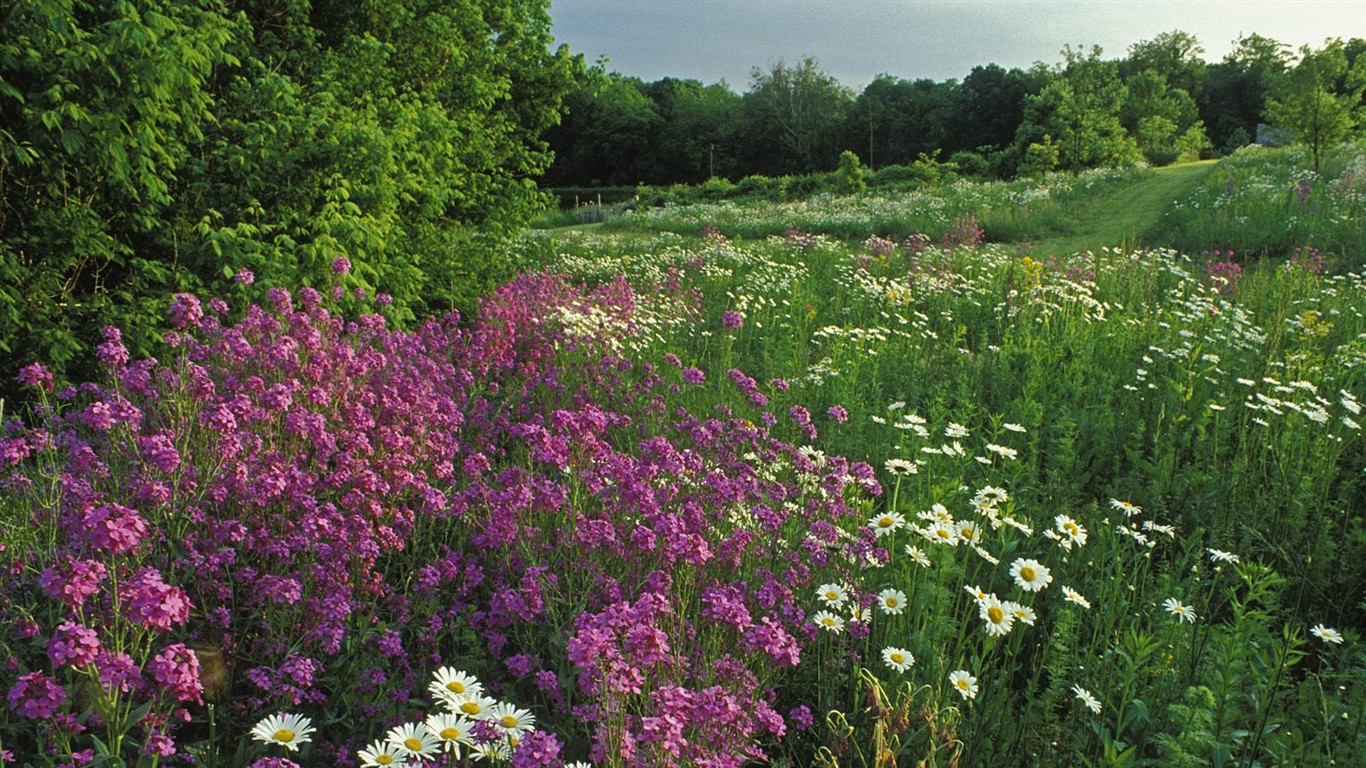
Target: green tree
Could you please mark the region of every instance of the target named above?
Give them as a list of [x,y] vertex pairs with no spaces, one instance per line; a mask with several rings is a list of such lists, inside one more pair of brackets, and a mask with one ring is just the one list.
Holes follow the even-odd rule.
[[1165,76],[1155,69],[1149,68],[1131,75],[1125,83],[1128,95],[1120,115],[1121,122],[1137,141],[1139,149],[1148,161],[1157,165],[1169,164],[1180,156],[1174,141],[1178,135],[1193,131],[1197,134],[1203,134],[1203,125],[1198,118],[1198,108],[1193,98],[1183,89],[1170,87]]
[[1230,151],[1251,142],[1255,136],[1257,124],[1262,120],[1268,92],[1285,72],[1288,54],[1287,46],[1272,39],[1253,34],[1238,39],[1233,50],[1222,61],[1207,67],[1205,82],[1198,99],[1201,117],[1207,126],[1212,144],[1225,151]]
[[1318,51],[1304,45],[1300,50],[1300,59],[1283,80],[1281,85],[1267,104],[1267,117],[1274,125],[1289,130],[1297,140],[1310,148],[1315,172],[1319,172],[1322,153],[1351,135],[1366,82],[1366,57],[1358,58],[1355,66],[1349,67],[1344,44],[1340,39],[1331,39]]
[[644,92],[645,86],[641,81],[616,74],[597,71],[566,99],[566,114],[562,125],[548,135],[557,156],[555,164],[547,177],[547,183],[561,185],[633,185],[640,182],[660,181],[660,174],[652,148],[663,123],[656,105]]
[[838,156],[838,131],[853,100],[852,94],[833,77],[821,71],[814,59],[808,57],[791,67],[780,61],[765,70],[753,69],[751,89],[744,95],[748,151],[763,164],[762,170],[773,173],[802,173],[833,168]]
[[1060,165],[1069,170],[1100,166],[1120,166],[1132,163],[1139,157],[1136,144],[1120,121],[1120,111],[1129,94],[1119,76],[1117,63],[1100,59],[1102,48],[1094,45],[1089,51],[1064,49],[1064,63],[1054,71],[1054,76],[1036,97],[1028,98],[1023,125],[1017,135],[1017,143],[1024,147],[1037,143],[1044,134],[1050,135],[1057,148]]
[[957,84],[951,81],[940,83],[929,79],[905,80],[883,74],[874,78],[849,108],[843,129],[843,147],[867,153],[869,165],[908,164],[922,154],[932,154],[944,147],[951,137],[953,112],[957,104],[956,94]]
[[551,159],[541,135],[559,119],[560,101],[579,62],[562,47],[552,51],[546,0],[398,0],[382,3],[317,0],[311,4],[243,0],[228,6],[216,0],[145,0],[137,3],[84,0],[13,0],[0,7],[5,33],[0,39],[0,351],[7,365],[39,358],[59,367],[80,357],[106,322],[122,325],[135,353],[143,353],[171,291],[225,292],[238,269],[251,269],[262,284],[295,287],[330,283],[332,259],[345,255],[353,266],[347,287],[391,293],[393,320],[469,302],[509,271],[495,243],[524,225],[541,201],[533,180]]

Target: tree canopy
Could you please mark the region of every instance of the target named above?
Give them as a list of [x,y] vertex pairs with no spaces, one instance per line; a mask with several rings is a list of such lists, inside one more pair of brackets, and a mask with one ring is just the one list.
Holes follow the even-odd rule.
[[542,134],[555,123],[579,62],[563,47],[553,51],[546,0],[316,0],[310,3],[257,0],[148,0],[139,3],[84,0],[13,0],[4,6],[0,58],[0,332],[0,353],[12,360],[42,359],[57,366],[80,358],[105,322],[127,326],[136,353],[145,349],[137,320],[162,311],[174,291],[230,293],[234,278],[249,272],[264,286],[327,286],[334,280],[331,265],[338,257],[350,261],[347,289],[388,293],[393,321],[469,302],[509,272],[490,244],[522,227],[540,204],[535,179],[552,160]]

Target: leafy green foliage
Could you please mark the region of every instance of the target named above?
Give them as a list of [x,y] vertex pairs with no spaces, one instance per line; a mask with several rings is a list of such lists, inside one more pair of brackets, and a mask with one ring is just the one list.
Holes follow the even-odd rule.
[[1273,124],[1291,131],[1296,140],[1308,146],[1312,155],[1314,172],[1320,171],[1320,159],[1325,150],[1347,138],[1356,123],[1356,115],[1366,83],[1366,58],[1358,58],[1355,65],[1350,67],[1342,40],[1330,40],[1322,49],[1314,50],[1307,46],[1300,48],[1300,60],[1281,82],[1281,86],[1267,104],[1267,116]]
[[326,285],[337,257],[351,261],[347,289],[388,293],[390,318],[401,323],[434,310],[469,305],[511,269],[494,245],[518,231],[544,203],[532,180],[551,159],[540,135],[555,122],[577,61],[564,49],[552,52],[546,3],[535,0],[370,3],[318,2],[308,7],[248,1],[230,8],[212,0],[99,3],[21,0],[4,9],[5,38],[0,44],[0,306],[0,349],[11,370],[34,358],[60,367],[77,364],[101,324],[124,325],[135,355],[149,350],[145,329],[172,291],[225,292],[235,274],[248,269],[266,286]]

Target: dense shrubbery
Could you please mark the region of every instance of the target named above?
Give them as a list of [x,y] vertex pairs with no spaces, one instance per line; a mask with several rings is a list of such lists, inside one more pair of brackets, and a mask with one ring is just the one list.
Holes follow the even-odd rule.
[[366,6],[344,1],[297,4],[190,2],[102,3],[23,0],[5,5],[0,46],[0,356],[9,361],[43,358],[58,371],[85,360],[102,324],[122,325],[134,351],[147,352],[155,307],[172,292],[224,293],[239,270],[250,269],[265,286],[323,286],[334,257],[351,259],[353,288],[390,295],[386,315],[400,323],[473,300],[512,275],[496,242],[518,231],[541,203],[531,178],[550,162],[540,134],[555,121],[573,66],[568,52],[551,53],[546,3],[470,0],[436,5],[418,1]]

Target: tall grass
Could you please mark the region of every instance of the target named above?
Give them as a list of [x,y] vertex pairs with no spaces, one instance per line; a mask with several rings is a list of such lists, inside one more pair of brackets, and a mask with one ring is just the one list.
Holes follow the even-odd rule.
[[1313,173],[1307,150],[1301,147],[1274,149],[1247,147],[1222,160],[1218,169],[1192,195],[1174,204],[1163,218],[1169,245],[1192,255],[1216,250],[1233,251],[1244,260],[1259,258],[1287,259],[1299,248],[1315,248],[1339,271],[1361,270],[1366,261],[1366,143],[1342,144],[1324,156],[1320,174]]

